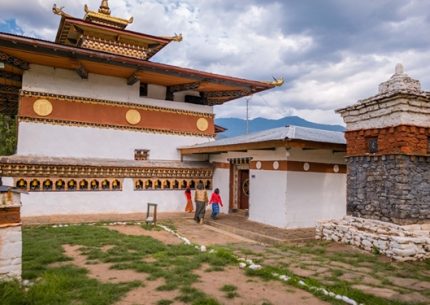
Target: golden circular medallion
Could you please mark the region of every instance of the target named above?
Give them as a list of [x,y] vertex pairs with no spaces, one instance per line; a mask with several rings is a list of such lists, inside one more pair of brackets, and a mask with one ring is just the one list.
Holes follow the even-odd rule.
[[47,116],[51,114],[53,110],[53,107],[50,101],[46,99],[38,99],[34,102],[33,107],[33,109],[36,114],[40,116]]
[[201,131],[206,131],[208,129],[209,125],[208,121],[206,120],[208,119],[203,118],[199,118],[197,121],[197,128]]
[[137,110],[131,109],[132,110],[128,110],[126,114],[126,119],[129,124],[134,125],[138,124],[141,120],[141,116],[140,114]]

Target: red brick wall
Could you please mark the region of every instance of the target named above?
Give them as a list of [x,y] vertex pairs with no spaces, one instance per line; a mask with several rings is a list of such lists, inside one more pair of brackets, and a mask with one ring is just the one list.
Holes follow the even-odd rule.
[[353,156],[370,155],[368,148],[368,139],[372,137],[378,137],[378,151],[374,155],[397,154],[416,155],[429,155],[428,146],[428,140],[430,136],[430,128],[419,127],[407,125],[398,125],[400,126],[375,129],[371,129],[351,131],[344,132],[347,142],[347,156]]

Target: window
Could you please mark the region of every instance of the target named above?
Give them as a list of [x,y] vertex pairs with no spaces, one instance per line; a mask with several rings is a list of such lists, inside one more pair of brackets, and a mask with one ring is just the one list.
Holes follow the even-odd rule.
[[141,83],[139,89],[139,95],[140,97],[144,97],[148,96],[148,84],[144,83]]
[[378,151],[378,138],[376,137],[371,137],[367,139],[368,151],[370,153],[377,153]]
[[149,150],[145,149],[135,149],[135,160],[148,160],[149,152]]

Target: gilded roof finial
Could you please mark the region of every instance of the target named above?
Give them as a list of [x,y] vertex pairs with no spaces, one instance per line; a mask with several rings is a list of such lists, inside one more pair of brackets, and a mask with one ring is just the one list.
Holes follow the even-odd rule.
[[273,76],[273,80],[272,82],[268,82],[272,85],[278,87],[283,85],[285,81],[285,79],[284,78],[280,78],[278,79],[274,77]]
[[173,40],[171,41],[181,42],[183,39],[182,33],[178,34],[174,33],[176,34],[171,38]]
[[54,2],[52,9],[52,11],[53,13],[61,16],[70,17],[70,15],[69,15],[63,11],[64,6],[62,7],[57,7],[55,3]]
[[99,8],[98,12],[106,15],[110,15],[111,13],[108,3],[108,0],[102,0],[101,4]]

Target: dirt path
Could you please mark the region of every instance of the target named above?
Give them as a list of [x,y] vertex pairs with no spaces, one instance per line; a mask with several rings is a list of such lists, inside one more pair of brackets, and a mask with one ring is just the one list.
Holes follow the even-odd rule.
[[117,225],[113,226],[106,226],[111,230],[113,230],[121,233],[121,234],[137,236],[148,236],[158,240],[166,244],[181,244],[182,242],[181,240],[172,234],[163,230],[159,231],[155,230],[146,230],[141,227],[137,225]]
[[[231,267],[219,272],[206,272],[207,266],[194,272],[200,277],[199,282],[193,285],[193,286],[218,300],[221,304],[242,305],[259,305],[265,302],[274,305],[287,305],[291,304],[316,305],[321,305],[328,304],[318,299],[306,291],[287,286],[279,282],[274,281],[266,282],[257,278],[250,278],[243,274],[243,271],[236,267]],[[114,305],[123,305],[140,304],[151,305],[156,303],[161,300],[174,300],[178,295],[178,291],[158,291],[157,287],[164,285],[164,280],[149,281],[146,274],[127,269],[125,270],[119,270],[111,269],[111,264],[107,263],[88,264],[86,256],[82,255],[79,250],[81,246],[71,245],[64,245],[63,248],[66,255],[72,259],[73,264],[79,267],[87,269],[90,277],[105,283],[117,283],[134,281],[138,281],[142,282],[142,286],[134,289],[129,292],[118,302]],[[226,293],[220,290],[225,285],[234,285],[237,289],[238,296],[234,298],[227,298]],[[176,301],[172,305],[185,305],[183,303]]]
[[[260,305],[264,303],[274,305],[319,305],[330,304],[320,300],[308,292],[289,286],[283,284],[277,281],[266,281],[256,278],[251,278],[245,275],[242,270],[236,267],[232,267],[220,272],[204,272],[204,267],[195,273],[200,276],[200,281],[193,286],[216,298],[221,304],[236,305]],[[220,290],[225,285],[230,285],[236,287],[238,296],[234,298],[227,298],[226,293]]]

